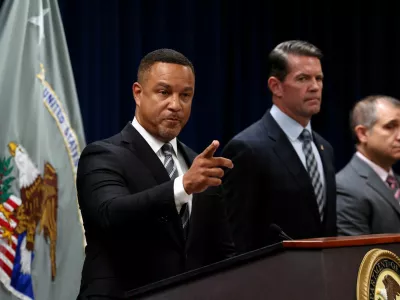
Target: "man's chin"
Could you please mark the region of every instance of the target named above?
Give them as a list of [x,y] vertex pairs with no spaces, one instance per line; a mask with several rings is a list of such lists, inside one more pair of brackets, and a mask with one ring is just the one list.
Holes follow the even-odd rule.
[[169,141],[173,139],[178,136],[181,130],[181,129],[180,125],[179,127],[170,128],[166,127],[163,127],[159,129],[159,134],[164,140],[165,141]]
[[392,154],[393,158],[397,161],[400,161],[400,149],[393,149]]
[[317,107],[312,107],[308,110],[308,114],[310,117],[319,113],[320,111],[320,106],[315,106]]

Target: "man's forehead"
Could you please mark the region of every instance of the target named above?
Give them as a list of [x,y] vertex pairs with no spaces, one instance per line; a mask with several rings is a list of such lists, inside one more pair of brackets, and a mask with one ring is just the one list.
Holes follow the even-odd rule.
[[184,73],[188,72],[193,74],[193,73],[190,67],[188,66],[175,63],[163,62],[157,62],[155,63],[149,67],[148,72],[153,73],[167,73],[175,71]]
[[322,69],[320,61],[317,57],[298,55],[289,54],[287,57],[288,59],[288,68],[289,72],[297,72],[295,73],[301,72],[318,73],[322,73]]
[[192,90],[194,89],[194,85],[193,82],[186,81],[184,82],[179,82],[164,80],[161,78],[162,79],[155,80],[152,84],[152,86],[158,87],[157,86],[168,88],[181,88],[187,90]]
[[382,99],[381,99],[377,101],[376,106],[377,118],[383,122],[389,121],[393,119],[396,119],[400,120],[400,107],[398,107],[386,100]]
[[190,67],[188,66],[176,64],[168,63],[157,63],[153,65],[143,74],[144,80],[149,79],[156,80],[160,80],[165,79],[163,80],[174,79],[185,79],[190,81],[194,81],[194,75]]

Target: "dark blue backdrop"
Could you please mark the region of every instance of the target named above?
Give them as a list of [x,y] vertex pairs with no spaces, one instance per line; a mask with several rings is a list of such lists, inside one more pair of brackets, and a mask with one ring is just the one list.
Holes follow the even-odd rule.
[[354,151],[348,127],[348,113],[354,102],[361,97],[374,93],[388,94],[400,98],[400,85],[398,81],[396,66],[400,64],[400,29],[395,18],[372,17],[329,16],[332,8],[328,6],[324,7],[325,16],[312,15],[312,7],[302,2],[294,5],[295,16],[276,15],[283,9],[270,1],[229,1],[195,0],[165,1],[160,0],[102,1],[59,0],[80,102],[87,142],[104,138],[119,132],[134,116],[134,103],[131,92],[132,83],[136,80],[136,71],[140,60],[144,54],[157,48],[168,47],[182,52],[193,62],[196,70],[196,89],[191,119],[179,138],[199,152],[214,139],[219,139],[223,146],[235,134],[262,116],[271,103],[267,82],[266,58],[269,51],[279,42],[289,39],[304,39],[316,44],[324,53],[323,66],[325,77],[322,112],[313,119],[313,127],[331,142],[336,152],[336,168],[342,168]]

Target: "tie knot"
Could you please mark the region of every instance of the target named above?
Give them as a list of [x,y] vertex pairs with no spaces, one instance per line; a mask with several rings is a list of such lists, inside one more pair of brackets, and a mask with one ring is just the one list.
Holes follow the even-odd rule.
[[304,129],[301,133],[299,137],[301,141],[305,141],[308,142],[312,140],[311,135],[311,133],[306,129]]
[[173,151],[173,147],[172,147],[171,143],[166,143],[162,146],[161,150],[163,151],[164,155],[172,156]]
[[386,181],[390,186],[392,188],[397,187],[398,183],[397,185],[397,181],[394,176],[393,176],[389,174],[387,177]]

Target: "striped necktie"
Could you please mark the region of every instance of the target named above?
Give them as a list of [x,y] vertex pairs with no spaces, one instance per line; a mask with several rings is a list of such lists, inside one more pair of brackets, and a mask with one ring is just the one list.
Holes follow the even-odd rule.
[[[167,143],[163,145],[161,149],[165,157],[164,164],[166,170],[171,179],[172,180],[173,180],[178,177],[178,171],[173,159],[173,150],[174,152],[172,145],[169,143]],[[183,228],[186,229],[187,227],[188,222],[189,218],[189,211],[188,204],[184,203],[181,208],[180,213],[180,215],[182,223]]]
[[313,153],[311,142],[312,141],[310,132],[305,128],[300,135],[300,139],[303,143],[303,151],[305,155],[307,168],[308,172],[309,173],[314,190],[317,202],[320,215],[322,222],[324,215],[324,195],[323,197],[324,192],[320,174],[319,174],[317,162]]

